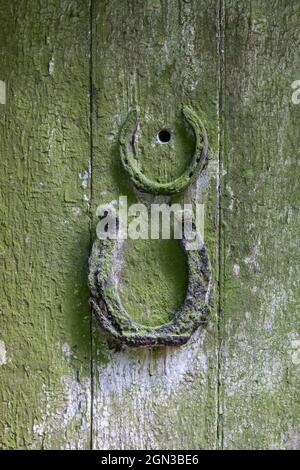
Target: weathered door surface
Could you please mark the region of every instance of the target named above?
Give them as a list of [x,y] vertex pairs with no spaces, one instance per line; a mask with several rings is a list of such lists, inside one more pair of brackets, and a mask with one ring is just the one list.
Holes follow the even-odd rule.
[[[292,98],[292,83],[300,78],[300,4],[298,0],[146,0],[0,0],[0,86],[1,223],[0,246],[1,277],[0,306],[0,448],[38,449],[300,449],[300,321],[299,178],[300,106]],[[118,348],[91,318],[87,282],[89,253],[96,234],[96,208],[126,195],[131,202],[137,201],[137,195],[121,166],[118,153],[118,134],[130,108],[139,105],[142,135],[139,143],[144,172],[155,179],[169,181],[182,173],[191,144],[182,122],[181,105],[190,105],[205,121],[209,142],[208,163],[193,186],[177,197],[178,201],[196,201],[205,205],[205,241],[212,265],[213,289],[208,324],[197,331],[186,345],[154,348]],[[121,275],[120,294],[123,304],[136,320],[152,326],[165,323],[184,298],[187,283],[182,252],[175,240],[127,241]],[[151,134],[167,121],[177,132],[172,155],[151,143]],[[138,196],[145,203],[156,201],[155,197]]]

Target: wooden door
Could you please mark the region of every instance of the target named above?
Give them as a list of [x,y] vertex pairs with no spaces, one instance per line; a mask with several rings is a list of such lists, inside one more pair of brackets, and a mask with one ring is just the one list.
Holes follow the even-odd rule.
[[[299,235],[299,137],[300,107],[292,98],[292,84],[300,78],[300,3],[296,0],[239,0],[50,0],[0,0],[0,96],[1,214],[0,255],[1,269],[0,316],[0,447],[4,449],[267,449],[298,449],[300,445],[300,359],[299,286],[300,270]],[[208,322],[183,346],[165,346],[158,348],[118,348],[92,319],[88,301],[88,256],[96,235],[97,207],[126,195],[131,202],[147,199],[135,191],[121,167],[117,145],[120,129],[131,106],[139,106],[143,138],[140,144],[144,173],[164,182],[181,174],[191,142],[182,123],[181,105],[189,105],[204,119],[209,141],[207,164],[194,185],[177,197],[180,202],[195,201],[205,205],[205,240],[212,266],[213,285]],[[135,319],[152,324],[163,324],[183,300],[187,282],[181,250],[174,241],[140,241],[128,241],[124,256],[120,293],[123,304]],[[154,131],[167,122],[177,131],[173,155],[150,144]]]

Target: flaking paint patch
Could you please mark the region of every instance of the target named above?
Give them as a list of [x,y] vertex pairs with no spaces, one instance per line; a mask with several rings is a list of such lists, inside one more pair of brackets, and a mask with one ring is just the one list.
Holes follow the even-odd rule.
[[227,191],[229,195],[230,199],[230,203],[228,209],[228,210],[233,211],[234,207],[234,194],[232,188],[229,186],[227,186]]
[[233,269],[233,273],[237,278],[240,274],[240,266],[238,264],[234,264]]
[[244,263],[248,266],[249,270],[254,271],[257,269],[259,269],[259,259],[261,256],[261,243],[259,239],[254,247],[251,254],[250,255],[245,257],[244,259]]
[[300,339],[295,339],[291,341],[291,359],[293,364],[297,366],[300,365]]
[[81,181],[81,185],[83,189],[87,189],[88,185],[89,177],[89,172],[85,170],[81,173],[79,173],[79,177]]
[[64,343],[61,348],[62,352],[66,358],[69,358],[73,356],[70,346],[69,347],[68,343]]
[[[202,170],[197,179],[195,184],[196,188],[195,203],[201,203],[205,193],[208,189],[211,183],[211,180],[214,179],[218,181],[219,172],[218,163],[216,157],[210,149],[208,156],[208,162],[207,167]],[[192,189],[194,193],[194,186]]]
[[52,57],[50,61],[49,60],[48,69],[49,75],[52,76],[54,72],[54,60]]
[[5,365],[7,362],[7,355],[6,346],[3,340],[0,340],[0,365]]
[[[170,407],[170,400],[178,401],[195,382],[204,385],[208,369],[208,355],[202,350],[206,335],[205,331],[197,330],[189,342],[180,348],[174,347],[167,347],[164,353],[149,349],[137,351],[126,348],[119,352],[113,352],[109,362],[104,366],[98,366],[98,381],[96,402],[98,407],[94,415],[94,426],[101,429],[101,441],[97,444],[104,449],[109,449],[117,445],[113,438],[120,439],[124,438],[123,433],[130,432],[137,446],[146,446],[150,449],[159,448],[160,444],[155,433],[157,416],[152,407],[164,409]],[[116,408],[123,415],[122,422],[131,422],[130,430],[123,429],[121,433],[116,419]],[[145,410],[139,416],[138,420],[134,419],[137,410]],[[151,403],[149,409],[153,411],[148,413],[144,406]],[[136,442],[139,435],[139,443]]]
[[72,209],[71,209],[73,214],[77,216],[80,216],[82,212],[81,208],[79,207],[72,207]]
[[[160,380],[160,384],[159,388],[164,387],[168,393],[173,393],[179,385],[185,381],[186,377],[197,372],[207,372],[207,357],[203,352],[199,352],[199,344],[203,344],[205,333],[198,329],[188,344],[179,347],[167,347],[168,354],[160,356],[155,363],[154,369],[150,370],[151,358],[153,354],[152,350],[145,349],[142,353],[137,351],[131,350],[125,347],[121,352],[112,355],[111,360],[106,366],[99,366],[99,375],[101,378],[101,387],[107,393],[114,393],[121,394],[135,383],[142,384],[147,388],[156,387],[158,376]],[[139,371],[135,381],[132,372],[133,370]],[[161,396],[165,395],[162,392]]]
[[[62,393],[56,409],[50,408],[50,403],[53,403],[51,393],[46,385],[44,386],[41,401],[45,410],[41,421],[33,424],[34,441],[38,443],[42,441],[45,448],[53,448],[53,444],[49,444],[54,434],[61,435],[62,431],[66,432],[70,429],[70,437],[76,435],[76,449],[87,449],[87,443],[90,427],[89,420],[85,419],[90,413],[91,402],[90,379],[84,378],[79,380],[75,372],[74,377],[66,376],[61,376]],[[68,450],[73,449],[72,440],[66,435],[64,440],[65,444],[59,449],[64,449]],[[66,354],[70,352],[68,346]],[[34,443],[32,448],[35,448]]]
[[300,434],[299,429],[290,425],[289,424],[288,430],[287,432],[283,432],[280,437],[280,442],[279,446],[275,443],[273,447],[271,448],[275,449],[294,450],[299,450],[300,446]]
[[[245,319],[241,321],[238,332],[233,338],[236,345],[236,357],[231,357],[231,371],[227,370],[227,376],[225,380],[227,389],[227,395],[230,397],[239,395],[243,389],[246,390],[249,383],[249,376],[254,383],[260,383],[268,393],[274,393],[283,385],[285,369],[282,355],[274,355],[274,351],[269,346],[266,342],[265,336],[269,331],[269,342],[272,343],[273,339],[273,333],[280,316],[293,301],[293,295],[282,286],[279,287],[275,279],[270,279],[267,285],[257,289],[256,295],[264,299],[260,309],[261,323],[253,325],[253,332],[242,333],[246,330],[245,326],[251,317],[251,312],[247,312]],[[300,339],[298,345],[298,338],[292,337],[290,340],[291,347],[289,352],[293,363],[299,359],[300,364]],[[231,329],[231,325],[229,320],[227,327],[229,332]],[[225,348],[225,356],[228,354]],[[235,370],[235,374],[232,374],[232,370]]]

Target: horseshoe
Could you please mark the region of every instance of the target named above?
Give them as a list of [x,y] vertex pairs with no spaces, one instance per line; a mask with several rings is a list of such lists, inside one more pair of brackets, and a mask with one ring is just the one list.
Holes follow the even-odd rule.
[[124,168],[137,188],[142,191],[154,194],[164,194],[166,195],[178,193],[185,189],[195,178],[198,172],[202,169],[205,162],[208,145],[207,135],[203,124],[195,112],[189,106],[184,106],[182,110],[184,117],[191,127],[195,137],[195,151],[191,162],[183,173],[179,177],[172,181],[167,183],[161,183],[151,180],[145,176],[139,168],[138,164],[135,157],[135,135],[137,130],[138,120],[138,113],[136,108],[129,113],[120,133],[119,144],[121,161]]
[[176,312],[172,321],[166,324],[156,327],[148,327],[141,324],[131,318],[122,305],[119,296],[117,286],[117,264],[122,254],[123,240],[96,240],[93,246],[90,263],[89,283],[92,295],[90,302],[96,319],[100,325],[117,339],[131,346],[181,345],[187,342],[191,335],[201,324],[205,323],[211,286],[211,269],[208,254],[204,244],[198,251],[187,251],[187,241],[184,237],[181,242],[187,258],[189,282],[184,302]]

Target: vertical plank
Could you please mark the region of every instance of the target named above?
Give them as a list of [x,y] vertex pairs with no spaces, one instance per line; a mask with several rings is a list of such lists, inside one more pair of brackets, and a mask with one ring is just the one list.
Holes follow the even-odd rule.
[[[129,203],[136,201],[146,203],[157,202],[165,199],[144,196],[134,190],[120,166],[117,144],[118,134],[129,110],[136,105],[140,107],[141,133],[139,144],[140,158],[145,174],[161,181],[167,181],[180,174],[187,163],[186,155],[191,149],[192,141],[182,121],[181,106],[188,103],[205,119],[211,146],[208,165],[198,181],[178,201],[206,203],[206,239],[214,270],[214,280],[217,281],[217,225],[218,127],[217,123],[218,75],[217,32],[218,26],[217,1],[158,0],[142,1],[93,0],[93,25],[92,71],[93,83],[93,140],[92,185],[93,215],[99,204],[117,202],[119,195],[127,195]],[[197,332],[187,345],[179,348],[115,350],[103,333],[95,328],[93,367],[93,447],[105,449],[195,449],[216,447],[217,421],[217,331],[216,308],[213,307],[207,328]],[[181,298],[169,293],[183,291],[185,279],[176,244],[171,242],[167,249],[175,261],[175,277],[170,275],[170,258],[161,243],[143,242],[136,243],[128,241],[120,283],[122,300],[129,312],[141,321],[154,322],[151,312],[155,310],[155,322],[165,322],[164,314],[172,312]],[[171,146],[162,148],[154,144],[154,137],[160,126],[169,126],[175,130],[175,139]],[[150,312],[142,317],[141,310]]]
[[299,174],[300,108],[292,103],[292,81],[299,79],[300,65],[299,53],[300,37],[300,6],[298,1],[225,1],[225,72],[223,92],[225,129],[224,142],[225,193],[223,198],[224,288],[222,333],[223,337],[222,358],[223,444],[225,448],[254,449],[296,449],[300,447],[299,354],[300,349],[299,296],[300,259],[299,248]]
[[43,2],[35,0],[1,0],[0,8],[0,79],[6,83],[7,100],[5,105],[0,104],[0,136],[1,170],[0,175],[1,211],[0,257],[1,263],[0,326],[0,447],[5,449],[16,448],[85,448],[90,446],[90,326],[86,284],[86,267],[90,237],[88,209],[89,189],[89,31],[90,17],[89,2],[54,0]]

